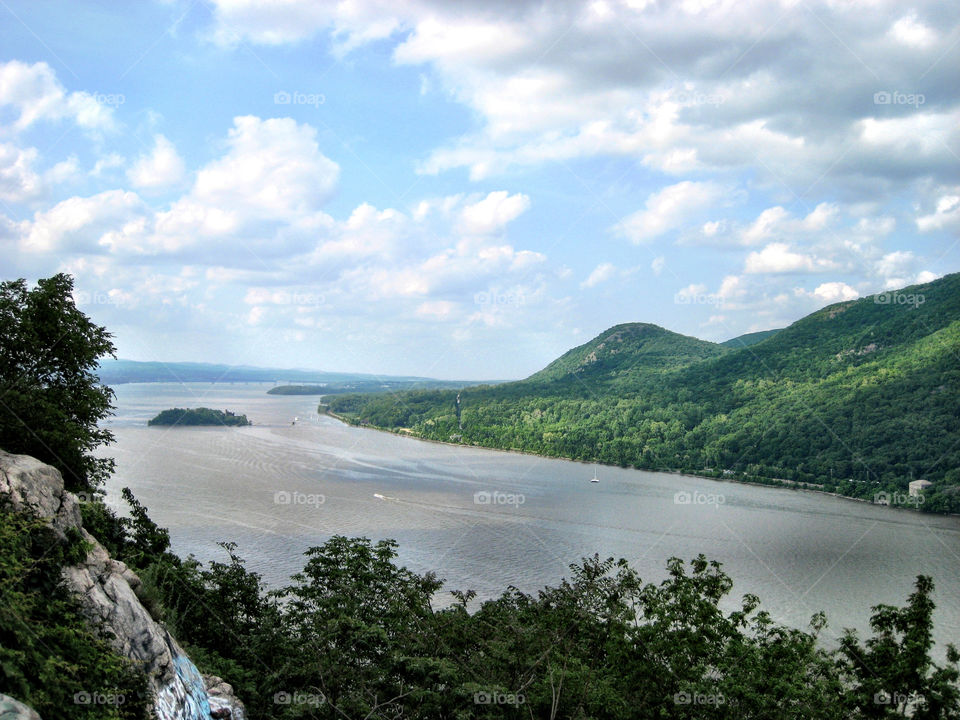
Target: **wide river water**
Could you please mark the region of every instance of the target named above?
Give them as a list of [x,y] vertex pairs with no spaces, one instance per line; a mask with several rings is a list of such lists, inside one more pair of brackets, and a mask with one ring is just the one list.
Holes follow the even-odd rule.
[[[743,593],[755,593],[776,620],[804,629],[814,611],[826,610],[830,645],[845,626],[866,632],[872,604],[904,604],[917,574],[931,574],[935,582],[937,657],[943,657],[943,642],[960,643],[960,518],[926,515],[811,493],[722,482],[693,477],[590,465],[512,453],[443,445],[350,426],[316,413],[317,397],[266,395],[266,384],[155,384],[117,385],[117,415],[107,423],[117,438],[106,454],[116,458],[117,470],[108,485],[108,503],[121,507],[120,488],[129,486],[157,523],[170,529],[174,551],[205,560],[226,558],[217,542],[235,541],[248,566],[275,587],[303,566],[302,552],[336,534],[398,540],[400,562],[417,572],[436,571],[450,589],[475,589],[480,600],[501,594],[510,584],[530,593],[569,575],[569,564],[593,554],[626,558],[646,582],[662,580],[669,556],[690,559],[700,553],[721,562],[735,583],[727,607],[732,609]],[[189,428],[147,427],[147,420],[165,408],[204,406],[248,414],[252,428]],[[695,502],[676,503],[675,494],[686,490]]]

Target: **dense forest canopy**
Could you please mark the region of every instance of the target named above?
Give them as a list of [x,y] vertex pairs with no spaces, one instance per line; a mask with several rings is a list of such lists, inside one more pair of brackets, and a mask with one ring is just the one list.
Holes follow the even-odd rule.
[[173,425],[190,426],[204,425],[209,426],[245,426],[251,424],[246,415],[238,415],[228,410],[217,410],[204,407],[189,409],[175,408],[162,411],[156,416],[148,421],[149,426],[169,426]]
[[825,490],[859,498],[904,497],[911,479],[930,479],[921,510],[960,513],[960,273],[930,283],[832,305],[739,349],[709,343],[643,323],[616,326],[569,352],[524,381],[462,389],[457,416],[457,392],[439,390],[372,395],[347,395],[329,399],[328,409],[351,421],[389,429],[405,428],[423,437],[650,469],[663,469],[746,478],[760,482],[795,481],[821,485]]

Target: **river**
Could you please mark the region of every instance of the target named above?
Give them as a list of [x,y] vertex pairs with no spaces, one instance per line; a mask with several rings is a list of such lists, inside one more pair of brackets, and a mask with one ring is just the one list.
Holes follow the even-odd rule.
[[[218,541],[236,541],[240,556],[273,587],[282,584],[303,565],[302,552],[336,534],[398,540],[400,562],[417,572],[436,571],[450,589],[476,589],[479,599],[497,596],[510,585],[532,593],[569,575],[569,564],[593,554],[626,558],[646,582],[662,580],[668,557],[692,558],[700,552],[721,562],[735,582],[728,609],[746,592],[756,593],[775,620],[803,629],[814,612],[825,609],[830,623],[825,638],[832,645],[845,626],[867,632],[871,605],[904,603],[917,573],[932,575],[935,582],[937,656],[943,656],[943,642],[960,643],[960,518],[925,515],[818,494],[542,458],[535,456],[439,444],[346,425],[316,413],[317,397],[267,395],[268,384],[118,384],[116,416],[107,423],[117,438],[105,454],[116,458],[116,473],[108,484],[108,503],[121,507],[120,488],[129,486],[157,523],[170,529],[173,549],[182,556],[224,560]],[[203,406],[245,413],[255,425],[241,428],[190,428],[146,427],[147,420],[165,408]]]

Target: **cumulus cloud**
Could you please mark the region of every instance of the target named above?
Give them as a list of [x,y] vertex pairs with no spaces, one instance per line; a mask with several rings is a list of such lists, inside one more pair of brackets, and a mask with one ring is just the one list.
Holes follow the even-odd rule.
[[41,190],[41,180],[34,168],[37,156],[36,148],[23,149],[8,143],[0,143],[0,200],[9,203],[18,203],[27,201],[37,196]]
[[69,244],[70,252],[99,252],[100,239],[116,228],[122,228],[145,212],[143,202],[135,192],[112,190],[88,198],[74,197],[59,203],[48,210],[35,214],[22,240],[22,247],[29,252],[44,253],[63,249]]
[[616,272],[616,267],[610,263],[601,263],[596,267],[585,280],[581,283],[581,287],[587,288],[591,288],[603,283],[612,278]]
[[824,283],[816,287],[812,293],[814,297],[828,304],[843,301],[855,300],[859,297],[859,293],[853,288],[843,282],[832,282]]
[[227,139],[227,154],[198,171],[192,195],[198,202],[225,210],[236,209],[263,217],[286,218],[316,210],[335,188],[339,173],[339,166],[320,152],[314,128],[289,118],[260,119],[254,116],[235,117]]
[[[945,15],[936,0],[921,0],[904,13],[900,5],[882,0],[866,14],[861,7],[821,0],[805,5],[806,11],[758,0],[735,3],[554,3],[546,6],[531,0],[496,6],[471,2],[452,5],[441,0],[374,0],[329,4],[290,0],[266,8],[251,0],[214,0],[215,36],[224,42],[295,43],[326,34],[341,52],[390,37],[394,42],[394,62],[419,67],[421,75],[476,112],[483,122],[482,128],[433,151],[421,167],[432,174],[464,166],[476,180],[512,167],[603,155],[628,156],[665,173],[753,168],[760,176],[801,196],[811,185],[847,184],[847,190],[869,195],[874,184],[863,179],[894,180],[931,174],[946,178],[953,171],[943,146],[956,147],[958,117],[951,69],[960,61],[960,49],[950,41],[959,26],[957,18]],[[927,102],[910,107],[874,100],[875,93],[923,94]]]
[[618,223],[614,228],[615,232],[636,244],[647,242],[688,221],[691,215],[709,207],[725,196],[725,189],[717,183],[684,181],[666,187],[648,197],[644,209],[630,215]]
[[927,232],[945,229],[953,229],[960,228],[960,187],[942,191],[936,201],[936,206],[933,212],[917,217],[916,221],[917,227],[921,232]]
[[464,231],[469,234],[489,234],[497,232],[510,222],[526,211],[530,206],[530,200],[528,196],[520,193],[511,195],[506,191],[496,191],[488,194],[484,199],[464,207],[461,212],[461,220]]
[[114,127],[112,98],[83,92],[67,92],[57,78],[52,68],[45,62],[29,64],[14,60],[0,64],[0,108],[7,107],[18,115],[12,126],[16,131],[22,131],[41,121],[54,121],[69,119],[85,130],[106,130]]
[[835,264],[829,260],[793,251],[786,243],[770,243],[761,250],[752,252],[746,257],[744,271],[750,274],[775,273],[822,272],[835,269]]
[[141,155],[133,166],[128,172],[128,177],[133,186],[139,188],[160,188],[176,184],[181,180],[184,174],[184,163],[173,144],[163,135],[154,135],[154,145],[149,154]]

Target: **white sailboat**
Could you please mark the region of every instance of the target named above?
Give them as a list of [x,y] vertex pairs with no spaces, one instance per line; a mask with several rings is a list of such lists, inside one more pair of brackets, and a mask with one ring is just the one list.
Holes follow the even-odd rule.
[[599,479],[597,475],[597,468],[595,463],[594,471],[595,470],[593,478],[589,481],[592,483],[599,483]]

